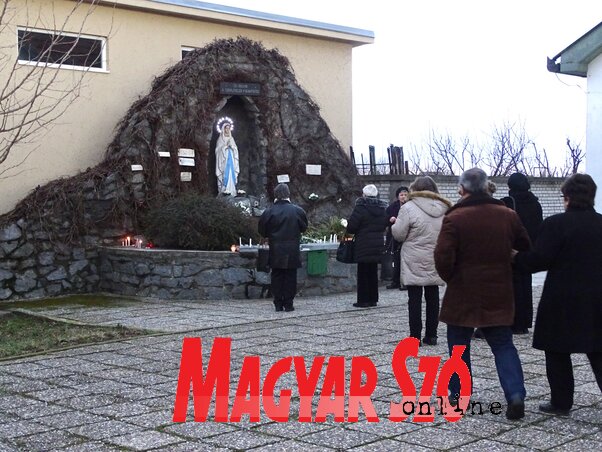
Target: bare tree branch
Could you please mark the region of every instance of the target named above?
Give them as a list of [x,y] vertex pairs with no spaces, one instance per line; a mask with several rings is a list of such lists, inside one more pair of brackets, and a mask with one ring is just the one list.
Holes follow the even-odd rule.
[[[50,24],[48,24],[41,8],[49,8],[48,2],[41,4],[40,10],[34,10],[32,5],[25,1],[23,14],[27,17],[24,30],[16,28],[14,19],[19,12],[14,4],[9,0],[4,0],[0,9],[0,33],[7,35],[6,42],[14,41],[18,33],[22,33],[21,38],[25,40],[32,29],[46,30],[49,40],[46,46],[40,49],[32,62],[19,61],[19,44],[3,47],[0,51],[0,139],[0,166],[17,146],[38,138],[40,133],[46,130],[59,118],[63,115],[79,96],[86,75],[98,59],[98,54],[91,49],[86,53],[78,53],[77,49],[88,19],[95,11],[98,1],[94,0],[89,1],[77,0],[65,17],[58,18],[54,11],[54,2],[51,6]],[[87,65],[73,69],[71,61],[74,57],[83,58]],[[27,156],[20,163],[0,170],[1,175],[21,164]],[[70,70],[63,70],[68,66]]]
[[[421,150],[412,144],[410,155],[410,169],[415,174],[440,174],[453,175],[472,167],[481,167],[491,176],[507,176],[516,171],[529,175],[543,177],[565,177],[578,171],[585,157],[585,153],[580,144],[574,145],[568,137],[566,143],[568,150],[563,167],[553,166],[548,156],[546,149],[541,149],[530,139],[522,122],[504,122],[499,125],[494,126],[490,138],[489,145],[484,147],[478,146],[467,136],[458,141],[448,133],[440,133],[431,130],[429,140]],[[426,156],[426,162],[422,161]]]
[[567,174],[562,175],[571,175],[577,173],[579,170],[580,165],[583,161],[585,157],[585,151],[581,148],[580,143],[573,145],[568,137],[566,140],[566,144],[569,149],[569,153],[566,160],[565,167],[571,171]]
[[499,125],[494,125],[491,137],[491,148],[484,160],[484,164],[489,170],[490,176],[507,176],[516,171],[526,171],[529,165],[529,160],[525,152],[531,141],[526,132],[523,122],[515,122],[511,123],[506,121]]

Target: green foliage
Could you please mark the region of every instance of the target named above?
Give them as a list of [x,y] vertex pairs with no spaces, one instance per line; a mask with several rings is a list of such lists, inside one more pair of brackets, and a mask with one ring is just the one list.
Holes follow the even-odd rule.
[[228,250],[232,244],[237,244],[240,236],[244,243],[251,239],[256,243],[259,238],[257,228],[252,219],[244,215],[241,210],[227,203],[221,199],[190,193],[168,201],[149,211],[144,219],[144,232],[146,237],[159,247],[173,249],[206,250]]
[[337,235],[340,240],[344,236],[346,229],[341,223],[342,218],[336,217],[330,217],[327,221],[316,225],[310,225],[303,235],[302,240],[305,243],[312,243],[324,238],[328,239],[332,235]]

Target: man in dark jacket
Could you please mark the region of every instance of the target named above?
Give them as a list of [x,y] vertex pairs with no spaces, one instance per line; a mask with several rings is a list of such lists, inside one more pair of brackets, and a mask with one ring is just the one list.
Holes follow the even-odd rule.
[[[400,264],[401,266],[400,255],[401,247],[402,243],[395,240],[391,234],[391,225],[387,229],[386,251],[392,253],[393,263],[393,274],[391,284],[387,286],[387,289],[398,289],[402,290],[406,288],[402,286],[400,276]],[[397,218],[401,206],[406,202],[408,194],[408,188],[404,186],[401,186],[397,188],[395,195],[395,199],[386,209],[386,216],[390,219],[390,223],[393,224]]]
[[575,174],[566,180],[561,189],[563,195],[566,212],[548,217],[540,229],[533,252],[519,252],[514,259],[519,268],[534,272],[548,270],[537,314],[533,338],[533,347],[545,351],[547,377],[551,391],[551,400],[539,406],[544,413],[567,415],[572,407],[575,387],[571,358],[571,353],[586,353],[590,362],[598,385],[602,391],[602,286],[599,279],[602,274],[602,216],[593,209],[597,187],[591,176],[584,174]]
[[271,290],[274,296],[274,303],[276,311],[294,311],[293,302],[297,289],[297,269],[301,267],[300,244],[301,233],[307,229],[308,221],[304,210],[290,202],[290,192],[287,184],[278,184],[274,190],[275,203],[272,207],[264,211],[259,220],[258,230],[261,235],[269,239],[269,261],[271,269]]
[[[459,180],[461,200],[445,214],[435,250],[435,265],[440,276],[447,284],[439,319],[447,325],[447,337],[450,356],[455,345],[466,345],[462,358],[470,371],[470,344],[474,328],[480,327],[495,357],[496,368],[508,404],[506,415],[507,419],[518,419],[524,417],[524,399],[526,394],[521,363],[512,339],[512,326],[514,315],[511,258],[512,250],[528,250],[530,246],[529,238],[516,213],[505,207],[501,201],[493,199],[487,192],[487,175],[481,169],[473,168],[463,173]],[[453,374],[449,386],[452,399],[461,395],[459,375]]]
[[348,220],[347,232],[355,235],[355,257],[357,264],[357,302],[353,304],[354,307],[363,308],[377,305],[379,297],[378,292],[378,265],[382,259],[384,248],[384,231],[388,221],[385,210],[387,204],[378,199],[378,190],[372,183],[363,187],[363,197],[357,199],[355,206]]

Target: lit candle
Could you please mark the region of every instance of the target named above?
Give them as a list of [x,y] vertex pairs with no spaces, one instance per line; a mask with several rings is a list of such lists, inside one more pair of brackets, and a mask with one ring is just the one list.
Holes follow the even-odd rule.
[[126,238],[126,246],[130,246],[131,240],[129,236],[127,237]]
[[234,243],[232,246],[231,244],[230,250],[231,248],[231,252],[235,252],[236,250],[236,246]]
[[249,242],[249,246],[252,246],[252,240],[250,237]]

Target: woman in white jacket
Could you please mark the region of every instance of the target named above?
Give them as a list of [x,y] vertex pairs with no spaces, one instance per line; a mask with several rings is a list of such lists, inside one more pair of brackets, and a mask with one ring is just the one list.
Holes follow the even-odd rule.
[[411,184],[407,202],[400,208],[398,216],[391,228],[392,234],[396,240],[403,243],[401,250],[401,280],[408,290],[409,307],[410,336],[420,340],[422,329],[422,299],[423,287],[426,301],[426,324],[425,335],[422,342],[429,345],[437,345],[437,331],[439,311],[439,286],[444,284],[436,270],[434,260],[434,251],[444,215],[451,206],[451,202],[439,195],[437,186],[434,180],[427,176],[420,176]]

